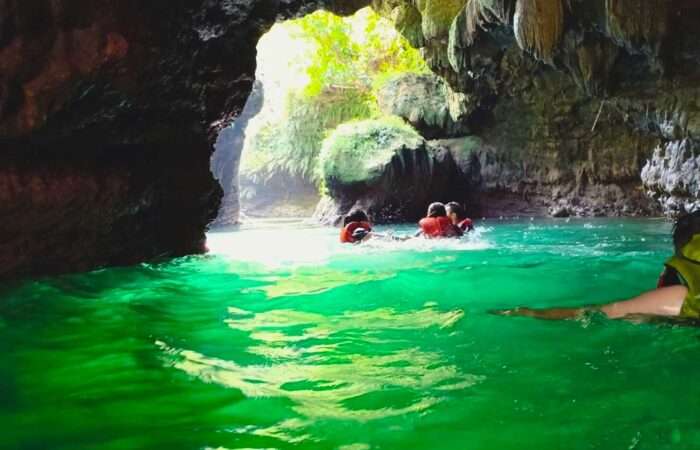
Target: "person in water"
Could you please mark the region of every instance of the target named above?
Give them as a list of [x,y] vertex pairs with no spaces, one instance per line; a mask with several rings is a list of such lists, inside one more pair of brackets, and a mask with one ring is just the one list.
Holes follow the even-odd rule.
[[474,230],[473,222],[470,218],[466,217],[464,210],[460,204],[456,202],[450,202],[445,205],[447,215],[455,226],[463,233],[469,232]]
[[340,232],[340,243],[358,243],[362,242],[370,237],[372,231],[372,227],[366,212],[360,209],[353,209],[343,218],[343,227]]
[[420,230],[416,235],[428,238],[446,238],[459,237],[463,234],[458,227],[456,227],[447,215],[445,205],[440,202],[430,203],[427,213],[427,217],[420,220],[419,224]]
[[654,316],[677,317],[688,319],[700,319],[700,209],[681,217],[674,226],[673,239],[675,254],[665,262],[665,268],[660,277],[655,290],[646,292],[632,299],[605,304],[575,308],[563,308],[533,309],[525,307],[496,311],[496,314],[524,316],[546,319],[563,319],[574,318],[590,311],[600,311],[610,318],[615,319],[633,316]]

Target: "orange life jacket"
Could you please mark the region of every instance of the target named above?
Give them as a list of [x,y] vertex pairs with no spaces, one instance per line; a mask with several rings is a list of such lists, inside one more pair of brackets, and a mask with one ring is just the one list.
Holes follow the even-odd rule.
[[340,243],[354,243],[358,241],[354,238],[353,239],[353,234],[357,229],[362,228],[367,230],[368,232],[371,231],[371,227],[370,223],[366,222],[350,222],[341,229],[340,234]]
[[447,237],[452,237],[459,236],[454,226],[449,218],[445,216],[440,217],[427,217],[420,220],[419,225],[422,231],[426,237],[434,238]]

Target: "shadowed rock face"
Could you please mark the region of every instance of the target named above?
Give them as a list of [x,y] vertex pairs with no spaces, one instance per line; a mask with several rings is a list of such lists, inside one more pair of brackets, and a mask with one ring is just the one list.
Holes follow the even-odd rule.
[[[217,212],[222,191],[208,170],[211,148],[217,131],[233,119],[245,102],[254,79],[256,41],[276,19],[318,9],[323,2],[232,0],[30,0],[0,0],[0,217],[0,278],[84,270],[104,265],[125,264],[204,251],[204,231]],[[328,3],[339,12],[353,11],[364,5],[360,2]]]

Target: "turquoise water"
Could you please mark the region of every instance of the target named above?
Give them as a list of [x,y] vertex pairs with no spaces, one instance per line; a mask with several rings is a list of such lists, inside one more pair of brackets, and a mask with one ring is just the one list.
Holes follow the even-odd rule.
[[599,317],[557,322],[489,315],[492,308],[585,304],[628,297],[652,287],[670,248],[670,225],[660,220],[485,221],[468,240],[339,246],[336,230],[285,224],[263,224],[234,233],[210,233],[211,255],[182,258],[170,262],[9,284],[0,289],[0,449],[208,449],[276,448],[364,450],[369,449],[700,449],[700,386],[694,381],[700,371],[698,329],[603,320]]

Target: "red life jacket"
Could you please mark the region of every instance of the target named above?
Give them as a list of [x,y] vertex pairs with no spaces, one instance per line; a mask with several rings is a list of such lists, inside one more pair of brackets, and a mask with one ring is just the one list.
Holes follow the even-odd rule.
[[370,223],[366,222],[351,222],[346,225],[340,230],[340,243],[354,243],[358,241],[353,238],[353,233],[359,228],[365,228],[368,232],[371,231],[371,227]]
[[454,237],[458,235],[457,231],[449,218],[445,216],[440,217],[427,217],[420,220],[419,225],[424,235],[431,238],[450,237]]
[[465,232],[473,230],[473,223],[471,219],[467,218],[466,218],[457,225],[463,232]]

